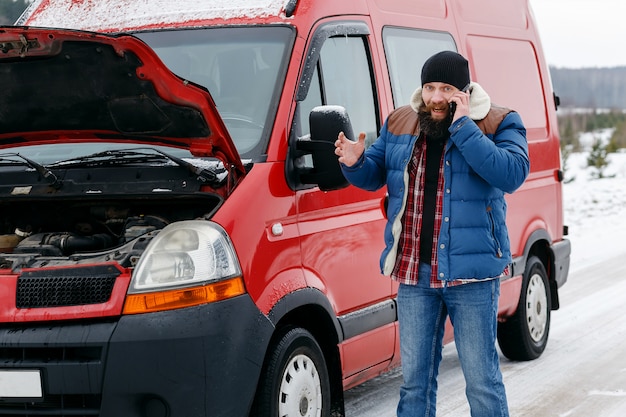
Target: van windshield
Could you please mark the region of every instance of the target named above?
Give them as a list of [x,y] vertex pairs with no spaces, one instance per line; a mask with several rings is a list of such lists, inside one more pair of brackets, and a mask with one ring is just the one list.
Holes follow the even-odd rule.
[[209,91],[215,102],[218,110],[242,158],[260,160],[265,152],[287,67],[286,60],[294,38],[294,31],[286,26],[225,27],[181,30],[163,30],[133,33],[152,47],[162,60],[174,73],[182,78],[203,86]]

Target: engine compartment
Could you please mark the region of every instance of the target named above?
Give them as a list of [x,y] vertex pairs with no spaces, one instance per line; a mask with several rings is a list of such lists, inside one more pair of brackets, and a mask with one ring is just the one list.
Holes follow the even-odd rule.
[[168,224],[179,221],[194,219],[208,219],[221,203],[221,197],[210,193],[188,195],[130,196],[111,198],[91,197],[52,197],[44,199],[31,199],[20,201],[3,199],[0,203],[0,268],[20,268],[108,261],[113,259],[124,267],[131,267],[152,237]]

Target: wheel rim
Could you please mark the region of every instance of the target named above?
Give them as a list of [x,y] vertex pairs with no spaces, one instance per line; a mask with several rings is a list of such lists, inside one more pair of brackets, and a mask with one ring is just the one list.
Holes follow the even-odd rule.
[[304,355],[297,355],[291,359],[286,368],[282,378],[280,386],[279,409],[279,416],[290,416],[317,417],[321,416],[322,404],[322,399],[320,379],[315,365],[311,359]]
[[528,329],[530,335],[533,341],[537,343],[541,341],[544,336],[548,318],[546,289],[542,277],[538,274],[533,274],[530,279],[528,285],[526,297],[526,313]]

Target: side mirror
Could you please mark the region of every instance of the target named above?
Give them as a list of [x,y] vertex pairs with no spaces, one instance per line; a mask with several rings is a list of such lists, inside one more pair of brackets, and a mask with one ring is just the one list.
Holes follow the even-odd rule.
[[350,138],[354,137],[350,120],[346,109],[340,106],[325,105],[313,108],[309,116],[310,130],[310,138],[299,139],[296,148],[306,154],[311,154],[313,166],[314,167],[300,174],[300,181],[304,184],[317,184],[322,191],[329,191],[344,188],[349,184],[343,175],[335,151],[335,142],[341,130]]

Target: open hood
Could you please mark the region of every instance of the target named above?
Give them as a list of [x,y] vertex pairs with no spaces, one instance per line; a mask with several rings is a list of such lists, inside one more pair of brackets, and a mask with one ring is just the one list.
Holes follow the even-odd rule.
[[196,156],[216,156],[242,174],[245,168],[208,91],[177,77],[161,61],[153,50],[142,41],[131,35],[110,35],[68,30],[22,27],[0,27],[0,148],[37,143],[77,142],[98,140],[143,142],[147,144],[183,147],[188,149]]

